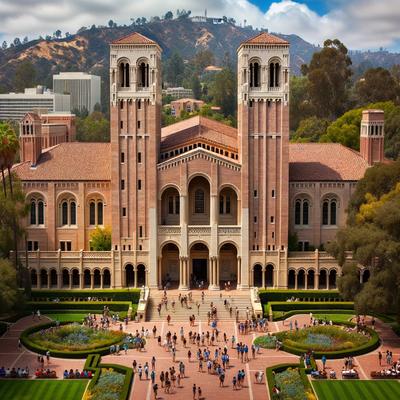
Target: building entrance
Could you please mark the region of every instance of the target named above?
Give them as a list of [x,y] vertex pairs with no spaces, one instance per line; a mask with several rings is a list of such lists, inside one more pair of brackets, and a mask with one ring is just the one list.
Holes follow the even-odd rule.
[[192,262],[192,283],[195,288],[199,288],[201,286],[206,287],[208,283],[208,272],[207,259],[193,259]]

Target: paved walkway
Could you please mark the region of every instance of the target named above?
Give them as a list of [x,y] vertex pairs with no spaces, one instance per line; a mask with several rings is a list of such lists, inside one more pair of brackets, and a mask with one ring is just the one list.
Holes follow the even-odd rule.
[[[196,357],[197,345],[189,345],[185,350],[178,339],[176,362],[173,364],[171,355],[157,344],[156,339],[150,338],[146,346],[146,350],[140,353],[135,350],[129,350],[128,354],[112,355],[103,357],[102,361],[131,366],[134,359],[143,365],[147,360],[150,366],[152,355],[156,357],[157,381],[161,370],[167,371],[174,364],[176,370],[181,359],[185,364],[187,377],[180,382],[182,387],[173,389],[171,394],[164,394],[163,388],[159,390],[159,398],[180,398],[191,399],[193,383],[201,387],[204,399],[221,399],[221,396],[229,396],[233,399],[238,400],[242,399],[259,400],[268,399],[266,384],[255,384],[254,373],[259,370],[265,371],[266,367],[281,363],[298,361],[298,357],[284,352],[278,352],[274,350],[262,350],[255,359],[243,364],[237,357],[235,349],[229,351],[231,368],[226,372],[225,387],[219,387],[219,382],[217,376],[208,374],[204,365],[204,372],[199,372]],[[29,367],[33,373],[38,366],[36,355],[25,349],[18,347],[18,336],[27,327],[39,323],[30,317],[25,317],[14,324],[11,328],[0,340],[0,366],[11,367]],[[171,325],[161,321],[140,323],[130,322],[125,331],[133,333],[143,327],[151,330],[156,324],[158,334],[164,335],[169,330],[179,336],[179,331],[182,325],[186,336],[190,330],[197,332],[206,332],[209,328],[206,321],[197,321],[195,327],[190,327],[188,322],[174,322],[172,313]],[[383,340],[381,351],[391,350],[396,361],[400,355],[400,339],[386,326],[377,320],[376,327]],[[371,353],[355,359],[361,379],[368,379],[371,371],[379,369],[377,350]],[[217,325],[221,332],[220,339],[221,341],[225,331],[229,339],[234,334],[239,340],[251,345],[253,339],[260,333],[252,333],[243,336],[237,334],[237,327],[234,321],[222,321]],[[150,381],[135,379],[130,399],[153,399]],[[85,360],[56,359],[52,357],[49,367],[56,370],[59,377],[65,369],[75,368],[82,369]],[[237,390],[233,390],[232,385],[233,374],[237,373],[238,369],[243,369],[247,373],[244,388]],[[327,364],[328,368],[333,368],[339,377],[344,360],[328,360]],[[271,332],[288,329],[288,319],[284,322],[272,322],[269,327]],[[300,326],[309,322],[309,315],[298,315],[290,319],[299,321]],[[188,363],[187,352],[190,347],[192,354],[192,362]],[[224,343],[220,341],[216,346],[223,347]]]

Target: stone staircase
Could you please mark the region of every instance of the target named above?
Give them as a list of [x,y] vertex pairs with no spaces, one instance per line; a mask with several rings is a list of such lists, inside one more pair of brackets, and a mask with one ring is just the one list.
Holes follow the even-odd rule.
[[[231,291],[227,292],[223,291],[205,291],[204,305],[201,300],[201,291],[192,291],[192,302],[188,302],[188,308],[182,307],[178,299],[179,291],[176,290],[167,292],[168,300],[168,310],[163,306],[159,317],[157,307],[163,296],[163,291],[152,290],[148,301],[146,317],[146,321],[166,321],[167,314],[171,315],[172,321],[189,321],[189,316],[194,314],[197,320],[207,321],[207,313],[210,309],[211,301],[217,307],[218,317],[219,320],[234,320],[236,306],[239,311],[239,319],[246,319],[246,312],[247,306],[252,314],[252,308],[250,296],[250,292],[246,291]],[[233,309],[232,317],[230,316],[229,309],[224,308],[224,298],[229,301]],[[199,315],[197,309],[196,302],[200,303],[200,310]],[[175,311],[172,310],[172,300],[175,300]],[[189,292],[180,292],[185,296]]]

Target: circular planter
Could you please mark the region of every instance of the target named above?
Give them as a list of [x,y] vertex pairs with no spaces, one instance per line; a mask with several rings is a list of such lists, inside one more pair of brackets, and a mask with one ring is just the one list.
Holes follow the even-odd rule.
[[[356,356],[368,353],[376,349],[380,344],[380,340],[378,334],[372,329],[367,328],[365,329],[369,336],[369,340],[357,346],[349,348],[342,348],[345,344],[337,345],[338,349],[334,349],[334,345],[330,348],[322,349],[317,347],[318,345],[304,343],[298,344],[293,340],[290,339],[290,331],[277,332],[276,336],[282,344],[281,349],[287,352],[298,355],[302,355],[308,351],[313,351],[314,358],[320,358],[325,355],[326,357],[331,359],[336,358],[343,358],[349,356]],[[335,327],[339,329],[342,326],[354,327],[356,324],[348,323],[341,324],[336,324],[332,326],[327,325],[326,328],[334,328],[332,329],[326,329],[326,331],[332,333]],[[324,334],[322,329],[320,333],[315,333],[317,340],[319,335],[326,335],[333,343],[335,340],[335,336],[326,333]],[[257,337],[254,342],[258,344],[262,347],[262,339],[258,339],[258,343],[257,343]],[[309,329],[312,334],[315,330],[311,327],[305,329]],[[351,333],[349,333],[349,338],[348,342],[351,342]],[[304,332],[304,328],[299,331]],[[318,328],[324,328],[322,325]],[[314,351],[313,347],[318,349]],[[292,331],[293,334],[296,331]]]
[[[48,329],[56,326],[56,322],[52,322],[48,323],[39,325],[29,328],[22,333],[20,337],[21,342],[25,347],[34,352],[40,354],[46,354],[47,351],[50,351],[50,357],[67,358],[86,358],[90,354],[98,354],[103,355],[108,354],[111,345],[119,345],[121,346],[124,342],[124,340],[120,338],[116,338],[105,345],[93,348],[93,347],[86,349],[70,351],[68,350],[62,350],[52,349],[51,346],[45,348],[41,345],[33,340],[31,336],[36,333],[40,331]],[[66,321],[59,324],[60,326],[72,324],[74,323]]]

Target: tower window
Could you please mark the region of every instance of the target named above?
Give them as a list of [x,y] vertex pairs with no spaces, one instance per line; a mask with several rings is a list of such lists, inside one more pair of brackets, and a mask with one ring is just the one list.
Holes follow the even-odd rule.
[[255,199],[258,195],[258,194],[257,190],[253,190],[255,191],[253,192]]
[[137,122],[137,127],[139,130],[141,126],[141,122],[139,119]]
[[125,190],[125,180],[123,179],[121,179],[121,190]]
[[130,74],[129,76],[130,68],[129,63],[121,63],[119,67],[119,78],[120,86],[123,87],[129,87],[130,85]]
[[138,163],[141,163],[142,162],[141,157],[141,152],[138,152],[137,157]]
[[310,205],[309,200],[305,199],[297,199],[295,203],[295,211],[294,209],[295,217],[295,225],[309,225],[309,217]]
[[124,107],[124,102],[122,101],[120,101],[120,109],[122,110]]
[[277,62],[273,63],[270,63],[269,76],[269,87],[279,87],[280,85],[280,74],[281,68],[279,63]]
[[125,153],[123,152],[121,152],[120,157],[120,162],[123,163],[125,162]]
[[142,186],[140,178],[137,183],[137,186],[138,190],[141,190]]
[[141,238],[143,235],[143,230],[142,226],[139,226],[139,237]]
[[120,128],[123,129],[123,121],[120,121]]
[[125,217],[126,215],[126,207],[123,207],[122,210],[122,216]]
[[260,64],[257,62],[254,62],[250,63],[250,87],[260,87],[260,69],[261,71]]
[[275,191],[273,188],[271,192],[271,197],[274,198],[275,198]]
[[139,86],[145,88],[149,87],[149,66],[147,63],[143,62],[139,65]]

